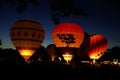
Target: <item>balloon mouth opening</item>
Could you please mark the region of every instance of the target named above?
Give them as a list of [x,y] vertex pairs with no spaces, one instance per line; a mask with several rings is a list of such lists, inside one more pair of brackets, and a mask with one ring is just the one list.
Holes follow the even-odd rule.
[[18,51],[23,58],[27,61],[35,52],[35,50],[31,50],[21,49],[22,50],[18,50]]

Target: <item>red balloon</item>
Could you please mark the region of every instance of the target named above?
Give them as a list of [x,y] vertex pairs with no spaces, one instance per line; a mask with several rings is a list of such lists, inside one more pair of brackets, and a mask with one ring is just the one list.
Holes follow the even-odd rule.
[[98,34],[94,34],[90,35],[90,48],[88,54],[88,55],[90,58],[91,59],[99,59],[104,53],[108,47],[108,43],[106,38],[102,35]]

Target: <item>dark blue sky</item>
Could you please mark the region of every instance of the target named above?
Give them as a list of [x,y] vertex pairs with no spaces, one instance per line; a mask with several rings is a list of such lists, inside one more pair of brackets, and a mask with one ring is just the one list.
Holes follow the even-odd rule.
[[[79,5],[88,12],[88,17],[78,16],[80,17],[76,16],[67,17],[63,18],[61,22],[65,22],[70,21],[74,22],[82,26],[83,30],[90,34],[92,34],[97,33],[105,36],[108,41],[108,44],[109,48],[114,47],[112,46],[119,45],[120,47],[120,7],[119,3],[120,4],[119,0],[76,0]],[[14,46],[10,38],[9,31],[13,23],[19,20],[26,19],[30,19],[35,20],[42,24],[44,27],[46,33],[45,38],[42,44],[42,45],[46,47],[48,45],[52,43],[54,43],[52,37],[52,31],[56,25],[55,25],[50,16],[51,16],[51,13],[50,8],[47,2],[48,1],[43,0],[39,5],[40,6],[34,6],[28,5],[28,9],[21,14],[20,14],[16,12],[16,8],[8,5],[6,4],[8,3],[4,4],[0,4],[0,40],[2,40],[2,47],[5,48],[14,48]]]

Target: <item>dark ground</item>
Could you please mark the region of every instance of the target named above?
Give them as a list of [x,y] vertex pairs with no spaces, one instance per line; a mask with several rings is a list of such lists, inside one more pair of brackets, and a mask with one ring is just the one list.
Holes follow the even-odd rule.
[[42,62],[40,63],[30,64],[26,64],[18,65],[9,63],[5,64],[7,63],[1,63],[0,66],[0,80],[20,80],[18,79],[23,80],[120,80],[120,66],[106,65],[97,66],[93,65],[92,66],[87,64],[80,64],[75,67],[68,65],[63,64],[56,62]]

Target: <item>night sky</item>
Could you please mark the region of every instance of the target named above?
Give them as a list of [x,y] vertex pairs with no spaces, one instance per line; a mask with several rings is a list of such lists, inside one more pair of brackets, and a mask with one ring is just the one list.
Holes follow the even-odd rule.
[[[87,17],[79,16],[75,16],[65,17],[60,21],[62,22],[66,22],[71,21],[76,23],[80,25],[83,29],[85,31],[89,34],[100,34],[105,36],[108,41],[108,48],[112,48],[114,46],[119,45],[120,47],[120,4],[119,6],[120,1],[118,0],[74,0],[78,2],[76,3],[79,5],[84,9],[85,9],[88,14],[88,16]],[[2,42],[2,48],[15,48],[11,40],[9,33],[10,27],[11,29],[12,24],[19,20],[27,19],[31,19],[37,21],[44,26],[45,32],[45,38],[42,44],[42,45],[46,47],[47,45],[52,44],[54,43],[52,37],[52,31],[54,28],[56,26],[51,18],[51,13],[49,5],[46,0],[44,0],[38,4],[40,5],[38,6],[33,6],[29,4],[27,7],[27,10],[20,14],[16,12],[16,7],[8,5],[7,3],[0,4],[0,39]]]

